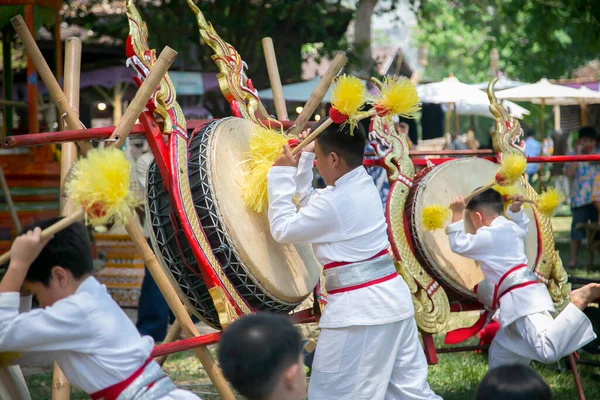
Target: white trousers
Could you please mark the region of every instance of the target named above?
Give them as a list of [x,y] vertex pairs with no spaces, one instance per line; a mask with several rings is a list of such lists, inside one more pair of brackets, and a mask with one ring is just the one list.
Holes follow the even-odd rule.
[[393,323],[371,326],[356,326],[334,329],[322,329],[318,340],[308,392],[308,400],[363,399],[367,400],[440,399],[430,388],[427,382],[428,368],[423,350],[420,344],[415,321],[413,317]]
[[533,360],[544,363],[552,363],[574,352],[596,338],[591,323],[582,311],[570,303],[554,320],[548,312],[537,313],[520,318],[506,327],[499,330],[490,348],[489,355],[489,369],[508,364],[523,364],[527,365]]

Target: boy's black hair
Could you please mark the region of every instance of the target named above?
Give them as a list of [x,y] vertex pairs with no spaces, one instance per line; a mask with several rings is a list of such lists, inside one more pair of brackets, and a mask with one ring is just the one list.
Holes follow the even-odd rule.
[[532,129],[528,129],[526,133],[526,137],[535,137],[535,130]]
[[579,139],[584,138],[591,138],[595,140],[597,140],[597,134],[594,128],[589,126],[587,126],[579,129]]
[[479,211],[484,208],[485,208],[499,215],[504,215],[504,205],[502,195],[496,191],[494,189],[490,188],[475,196],[466,204],[466,209],[472,211]]
[[539,374],[529,367],[524,365],[517,364],[498,367],[490,371],[483,379],[477,388],[475,400],[503,400],[507,399],[516,400],[552,400],[552,395],[551,390]]
[[[71,271],[75,279],[79,279],[86,274],[93,272],[93,261],[90,242],[87,230],[82,223],[74,223],[54,235],[31,265],[27,273],[25,280],[31,282],[39,282],[48,287],[50,279],[52,267],[59,266]],[[54,218],[39,222],[32,226],[24,229],[23,232],[39,227],[43,230],[60,220],[62,218]]]
[[284,316],[267,313],[260,313],[252,315],[244,316],[230,325],[223,333],[220,340],[218,359],[224,375],[231,383],[235,389],[248,399],[255,400],[265,399],[271,395],[284,370],[294,364],[299,363],[299,358],[302,351],[302,338],[300,332],[295,328],[290,320]]
[[359,123],[354,129],[352,134],[350,134],[350,123],[339,125],[334,123],[324,130],[316,139],[319,146],[325,155],[333,152],[337,153],[339,157],[343,159],[349,167],[354,168],[362,165],[366,142],[366,133],[364,127]]

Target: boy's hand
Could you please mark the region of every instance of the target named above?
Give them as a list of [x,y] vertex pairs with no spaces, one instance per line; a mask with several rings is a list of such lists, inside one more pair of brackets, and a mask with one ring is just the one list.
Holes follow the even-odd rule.
[[30,266],[44,248],[51,238],[44,240],[41,239],[42,230],[37,226],[33,231],[29,231],[15,239],[11,247],[11,260],[8,268],[18,268],[28,270]]
[[511,211],[516,213],[520,211],[522,207],[524,198],[522,194],[516,194],[512,196],[512,203],[510,207]]
[[281,154],[275,162],[273,166],[288,166],[297,167],[299,158],[301,153],[300,151],[296,156],[292,155],[289,145],[285,143]]
[[[315,140],[313,140],[313,141],[303,148],[301,151],[314,153],[315,145]],[[311,129],[309,128],[304,131],[298,135],[298,140],[301,142],[307,137],[310,135]]]
[[451,200],[450,207],[450,208],[453,212],[457,213],[461,213],[465,211],[466,205],[463,196],[459,196]]

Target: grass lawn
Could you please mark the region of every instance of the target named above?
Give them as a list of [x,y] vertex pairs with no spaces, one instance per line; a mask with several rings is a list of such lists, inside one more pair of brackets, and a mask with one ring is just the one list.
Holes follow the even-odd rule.
[[[429,381],[433,389],[446,400],[467,400],[472,399],[477,386],[487,371],[486,355],[470,353],[439,354],[439,364],[429,367]],[[191,351],[172,355],[165,364],[165,369],[178,385],[196,392],[204,399],[214,399],[218,398],[199,362]],[[566,359],[559,364],[545,365],[534,363],[533,367],[541,374],[552,389],[555,400],[570,400],[577,399],[573,378],[567,367]],[[51,400],[51,369],[47,368],[40,373],[32,374],[25,371],[33,400]],[[600,399],[600,367],[595,368],[583,365],[578,365],[587,399]],[[569,239],[570,217],[556,217],[553,222],[556,233],[557,245],[565,266],[569,256]],[[472,323],[477,319],[478,313],[470,313],[453,314],[450,329]],[[568,272],[574,276],[600,279],[600,257],[596,257],[597,264],[590,272],[582,268]],[[89,399],[86,395],[79,391],[73,391],[71,400]],[[600,362],[600,357],[582,353],[581,358]],[[436,346],[442,346],[443,333],[435,336]],[[580,260],[583,267],[586,261],[586,256],[582,250]],[[472,339],[467,345],[476,344],[476,340]],[[213,354],[216,346],[211,346]]]

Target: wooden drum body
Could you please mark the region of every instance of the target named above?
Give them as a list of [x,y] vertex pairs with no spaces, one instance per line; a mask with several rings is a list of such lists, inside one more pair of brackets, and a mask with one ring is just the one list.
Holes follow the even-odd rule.
[[[448,237],[444,229],[429,231],[423,227],[421,217],[423,209],[427,206],[435,204],[447,206],[452,198],[460,195],[465,196],[482,186],[488,184],[497,171],[497,164],[487,160],[478,158],[464,158],[450,161],[428,170],[417,176],[406,204],[406,213],[409,217],[409,227],[412,238],[415,255],[421,264],[445,289],[451,301],[468,299],[477,301],[472,288],[484,278],[478,264],[472,260],[453,253],[450,248]],[[529,229],[525,245],[530,269],[534,268],[539,257],[538,234],[535,216],[531,207],[525,206],[525,212],[530,219]],[[465,230],[469,233],[475,233],[467,217],[465,220]],[[517,185],[519,192],[523,193],[522,180]]]
[[[302,302],[313,290],[319,278],[321,268],[308,245],[285,245],[275,242],[271,235],[266,212],[258,214],[247,209],[242,198],[245,175],[243,163],[249,150],[249,139],[254,123],[236,117],[214,121],[195,130],[187,140],[187,169],[191,198],[179,202],[182,207],[192,208],[200,223],[202,237],[195,243],[197,237],[181,227],[181,210],[175,210],[178,202],[170,200],[178,188],[165,189],[161,175],[155,163],[148,169],[147,210],[151,223],[151,236],[154,247],[161,256],[163,264],[171,273],[171,277],[187,306],[212,326],[220,327],[219,316],[205,282],[208,276],[216,276],[228,299],[244,314],[246,310],[255,311],[289,312]],[[196,244],[204,253],[204,260],[198,260]],[[194,219],[187,214],[186,222],[193,225]]]

